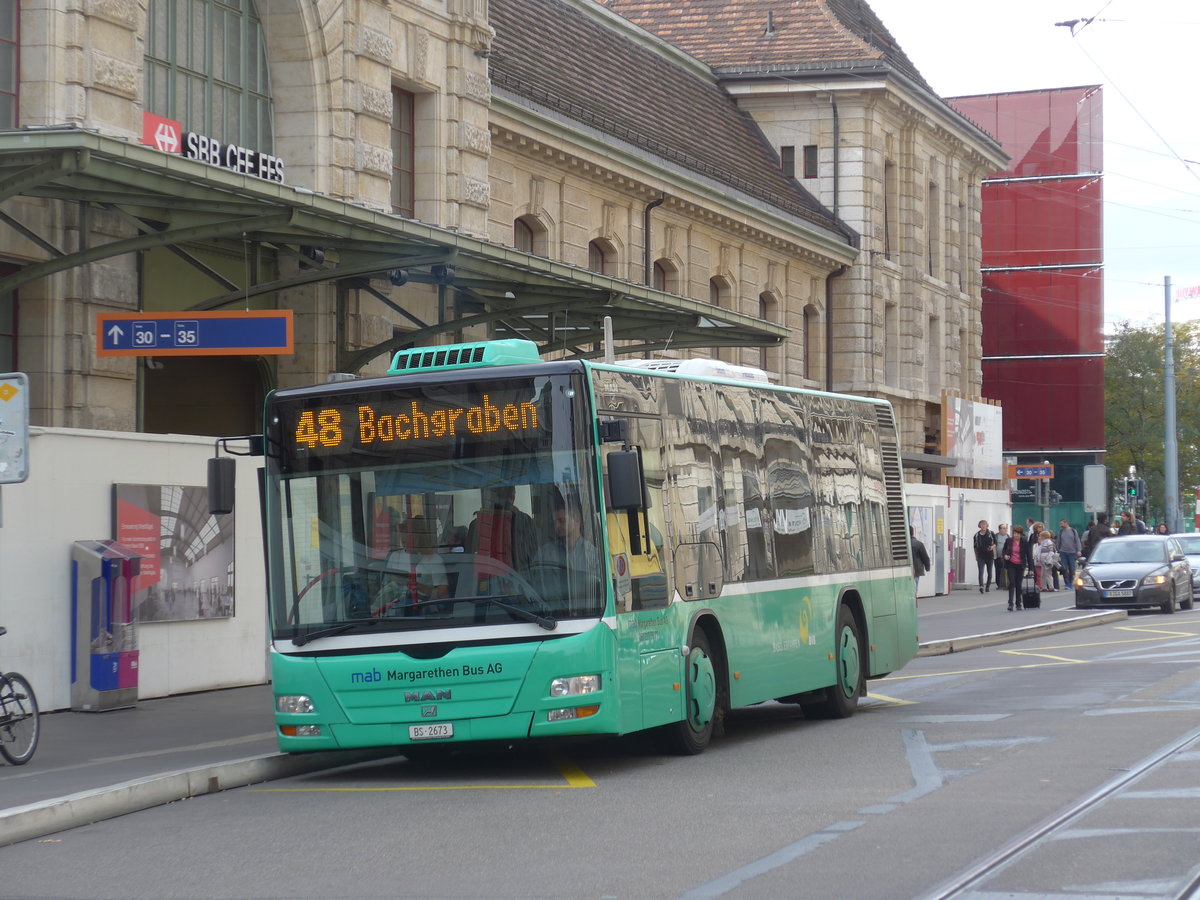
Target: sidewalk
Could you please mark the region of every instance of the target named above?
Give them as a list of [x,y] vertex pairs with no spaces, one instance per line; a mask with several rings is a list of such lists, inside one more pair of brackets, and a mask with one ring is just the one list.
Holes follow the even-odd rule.
[[[397,754],[394,749],[287,755],[275,750],[271,685],[259,685],[142,701],[133,709],[97,713],[59,712],[43,715],[40,741],[34,758],[22,768],[0,764],[0,846],[193,796]],[[957,590],[947,595],[918,600],[921,656],[947,653],[1125,618],[1125,611],[1089,613],[1072,609],[1072,592],[1044,594],[1042,609],[1007,613],[1005,593]]]

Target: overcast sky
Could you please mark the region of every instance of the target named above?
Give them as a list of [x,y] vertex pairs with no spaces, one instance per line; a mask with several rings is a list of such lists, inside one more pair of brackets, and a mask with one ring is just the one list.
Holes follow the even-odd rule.
[[[924,77],[942,97],[1101,84],[1103,88],[1105,231],[1105,322],[1161,323],[1164,315],[1164,276],[1169,276],[1175,290],[1200,285],[1200,0],[1008,0],[1000,4],[971,0],[867,0]],[[1200,317],[1200,298],[1176,302],[1171,313],[1173,321]],[[1054,23],[1089,18],[1094,21],[1069,28]]]

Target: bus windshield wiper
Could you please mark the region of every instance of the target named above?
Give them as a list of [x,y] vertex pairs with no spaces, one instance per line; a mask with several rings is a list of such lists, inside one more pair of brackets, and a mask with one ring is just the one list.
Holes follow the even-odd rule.
[[556,630],[557,620],[550,616],[543,616],[508,602],[497,597],[482,595],[473,597],[461,598],[455,598],[461,601],[476,603],[490,603],[497,606],[515,616],[537,625],[548,631]]
[[317,639],[343,634],[360,627],[371,628],[385,620],[379,618],[365,618],[360,620],[350,621],[337,625],[309,632],[292,638],[293,646],[301,646]]

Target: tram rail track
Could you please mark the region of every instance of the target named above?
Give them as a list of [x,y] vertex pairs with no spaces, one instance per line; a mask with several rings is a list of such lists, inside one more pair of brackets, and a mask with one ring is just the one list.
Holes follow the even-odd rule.
[[[919,899],[922,900],[969,900],[976,888],[1046,845],[1058,835],[1133,787],[1147,776],[1157,771],[1177,755],[1200,747],[1200,726],[1147,756],[1123,773],[991,854],[984,857]],[[1200,900],[1200,865],[1184,876],[1187,881],[1172,893],[1160,895],[1166,900]],[[1041,892],[1040,897],[1055,896]]]

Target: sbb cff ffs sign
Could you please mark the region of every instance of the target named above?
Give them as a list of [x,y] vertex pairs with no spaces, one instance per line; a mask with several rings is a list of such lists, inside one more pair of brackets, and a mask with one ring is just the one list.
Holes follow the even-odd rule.
[[141,142],[166,153],[173,153],[231,171],[281,183],[285,180],[283,159],[248,148],[233,144],[225,144],[214,138],[193,132],[185,132],[180,122],[150,113],[143,113],[143,133]]

